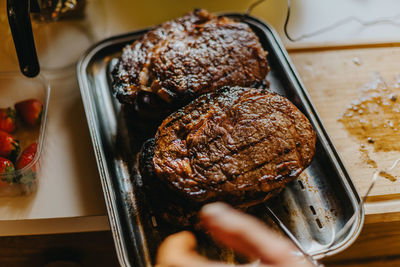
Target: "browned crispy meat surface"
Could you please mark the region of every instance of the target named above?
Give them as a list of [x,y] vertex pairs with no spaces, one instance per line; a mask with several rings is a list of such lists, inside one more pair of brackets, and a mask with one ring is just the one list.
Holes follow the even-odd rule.
[[124,48],[122,55],[112,72],[114,92],[121,103],[138,105],[137,101],[141,101],[158,107],[163,104],[167,107],[180,107],[201,94],[214,91],[223,86],[256,86],[262,84],[269,69],[266,57],[267,53],[262,48],[257,37],[246,24],[234,21],[225,17],[217,17],[204,10],[195,10],[195,11],[175,20],[169,21],[148,32],[140,39]]
[[315,149],[316,135],[308,120],[288,99],[267,90],[236,87],[226,87],[214,93],[210,93],[202,96],[166,118],[159,128],[150,150],[144,152],[142,165],[152,165],[153,175],[172,193],[194,204],[202,204],[212,201],[222,200],[237,206],[248,206],[261,202],[272,195],[280,192],[284,186],[297,177],[311,162]]

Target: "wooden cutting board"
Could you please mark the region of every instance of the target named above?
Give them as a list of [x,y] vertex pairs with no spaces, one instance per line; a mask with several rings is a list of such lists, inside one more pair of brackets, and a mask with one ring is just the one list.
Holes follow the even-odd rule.
[[[361,100],[364,93],[371,88],[379,75],[390,90],[399,93],[399,98],[394,97],[393,100],[400,102],[400,92],[398,79],[400,74],[400,47],[393,45],[386,46],[340,47],[332,47],[312,49],[293,50],[289,51],[291,58],[305,85],[317,110],[355,185],[361,195],[366,193],[375,172],[384,171],[391,167],[396,160],[400,158],[400,151],[380,151],[374,147],[373,140],[369,143],[366,139],[358,138],[351,134],[339,120],[349,107],[356,100]],[[370,195],[366,209],[367,215],[380,214],[376,220],[387,220],[400,220],[400,164],[389,172],[392,180],[379,176],[377,182]],[[400,139],[394,131],[384,133],[389,143],[394,144],[398,141],[400,147]],[[389,115],[397,121],[400,117],[400,113]],[[374,117],[378,123],[388,118]],[[371,164],[372,160],[376,164]]]

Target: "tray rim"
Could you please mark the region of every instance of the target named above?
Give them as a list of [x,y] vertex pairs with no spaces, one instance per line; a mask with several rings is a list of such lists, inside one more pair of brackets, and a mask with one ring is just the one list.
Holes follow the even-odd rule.
[[[336,146],[333,144],[332,139],[326,130],[326,128],[317,111],[314,104],[312,102],[311,97],[294,65],[287,51],[276,30],[271,26],[260,19],[252,16],[247,17],[271,31],[272,35],[279,47],[286,61],[288,67],[291,71],[300,87],[302,95],[300,95],[302,104],[307,106],[312,111],[309,116],[318,123],[314,126],[320,126],[318,130],[324,134],[318,137],[327,145],[323,146],[330,151],[328,151],[328,156],[333,157],[337,160],[331,161],[336,165],[336,168],[346,180],[341,180],[344,182],[344,186],[354,194],[350,197],[354,197],[358,203],[362,202],[360,196],[345,166],[341,157],[337,151]],[[364,225],[365,217],[365,211],[364,204],[354,208],[356,211],[360,209],[358,216],[358,218],[353,222],[358,224],[350,237],[344,240],[340,246],[333,250],[329,250],[325,253],[321,252],[312,256],[318,259],[341,252],[353,244],[359,236]],[[227,15],[235,14],[236,15],[241,15],[238,13],[228,13]]]
[[106,205],[107,213],[119,263],[123,266],[131,266],[126,251],[121,242],[124,238],[121,234],[122,233],[121,228],[120,220],[115,216],[117,207],[115,192],[112,190],[112,186],[106,162],[106,158],[104,154],[104,150],[99,141],[101,140],[100,131],[94,121],[96,120],[97,114],[93,105],[93,101],[86,101],[91,98],[89,91],[89,82],[81,75],[81,71],[84,72],[90,61],[96,53],[111,44],[113,40],[118,40],[122,38],[130,36],[133,32],[111,37],[97,43],[93,45],[82,55],[77,64],[77,72],[78,80],[86,117],[94,151],[97,165]]
[[[108,46],[120,43],[131,41],[133,35],[137,35],[145,33],[153,28],[153,26],[113,36],[100,41],[89,47],[79,60],[76,67],[79,86],[90,133],[104,195],[110,224],[118,259],[121,265],[126,266],[131,266],[127,253],[121,242],[125,238],[120,234],[122,233],[120,220],[116,214],[117,206],[115,192],[112,186],[105,155],[101,140],[101,134],[95,122],[98,116],[96,110],[93,106],[93,101],[87,101],[91,98],[89,82],[86,75],[82,74],[86,72],[87,67],[94,56],[100,51]],[[298,84],[301,90],[299,96],[304,106],[312,111],[309,115],[317,124],[318,130],[324,134],[319,137],[321,142],[325,143],[324,148],[328,149],[327,154],[333,159],[336,169],[340,171],[340,176],[346,178],[341,180],[345,188],[353,194],[348,194],[353,201],[360,203],[361,199],[357,191],[335,146],[332,142],[320,117],[313,104],[310,96],[291,60],[276,30],[268,24],[258,18],[241,13],[229,13],[220,13],[217,15],[232,16],[242,16],[247,19],[251,20],[263,28],[270,31],[277,45],[285,60],[285,64],[291,71],[295,80]],[[344,250],[354,243],[363,228],[365,217],[364,205],[355,208],[356,211],[360,209],[357,217],[353,224],[358,223],[350,229],[351,233],[333,250],[329,250],[312,256],[318,258],[336,254]]]

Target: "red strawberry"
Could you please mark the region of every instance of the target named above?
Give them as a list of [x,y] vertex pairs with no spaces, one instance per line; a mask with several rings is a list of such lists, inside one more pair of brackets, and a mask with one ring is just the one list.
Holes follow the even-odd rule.
[[11,108],[6,108],[8,109],[0,109],[0,129],[9,133],[13,132],[15,129],[15,122],[16,114],[15,110]]
[[17,111],[19,115],[25,123],[32,127],[37,125],[40,121],[42,113],[43,107],[42,103],[39,101],[35,99],[29,99],[15,104],[15,108]]
[[[14,166],[11,161],[5,158],[0,157],[0,178],[1,176],[0,183],[0,187],[9,184],[12,180],[12,179],[11,175],[9,178],[8,176],[2,177],[3,173],[4,174],[10,173],[14,171]],[[9,181],[10,179],[11,181]]]
[[33,143],[27,147],[22,153],[18,159],[18,160],[16,164],[16,169],[18,170],[23,168],[29,164],[34,158],[37,151],[37,143]]
[[5,157],[11,160],[11,161],[15,161],[20,151],[20,146],[19,141],[14,138],[13,136],[6,132],[2,131],[0,131],[0,157]]

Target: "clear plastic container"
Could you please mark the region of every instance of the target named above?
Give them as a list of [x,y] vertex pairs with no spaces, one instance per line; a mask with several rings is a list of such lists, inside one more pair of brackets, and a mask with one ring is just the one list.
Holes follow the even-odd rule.
[[40,161],[42,153],[44,141],[50,92],[50,86],[48,81],[41,75],[35,78],[27,78],[19,73],[0,73],[0,108],[14,107],[14,104],[29,99],[36,99],[42,102],[43,106],[40,123],[35,127],[24,126],[18,119],[16,130],[11,134],[20,141],[20,154],[31,144],[37,142],[37,150],[32,161],[24,167],[18,170],[12,172],[0,173],[0,197],[9,196],[16,196],[29,194],[36,191],[39,177],[40,177]]

